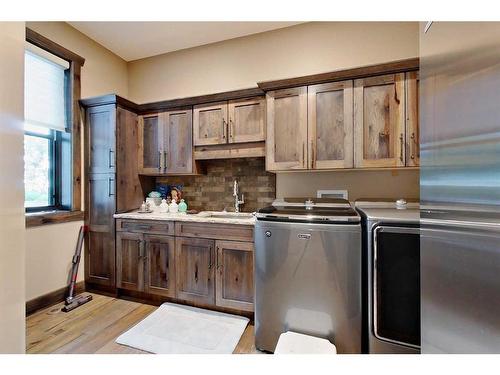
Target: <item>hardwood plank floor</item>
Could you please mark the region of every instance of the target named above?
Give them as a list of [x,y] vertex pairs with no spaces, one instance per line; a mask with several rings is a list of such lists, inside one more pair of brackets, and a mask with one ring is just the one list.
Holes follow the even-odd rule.
[[[27,317],[26,322],[26,353],[81,353],[90,354],[94,353],[107,354],[149,354],[145,352],[115,343],[117,337],[154,311],[158,307],[91,293],[93,297],[92,301],[68,313],[61,312],[62,303],[41,310]],[[254,341],[254,325],[248,325],[235,350],[234,354],[251,354],[262,353],[255,348]]]

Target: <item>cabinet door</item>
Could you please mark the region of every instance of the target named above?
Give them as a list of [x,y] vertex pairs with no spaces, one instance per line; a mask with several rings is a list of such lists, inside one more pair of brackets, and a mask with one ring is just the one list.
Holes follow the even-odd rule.
[[118,232],[116,236],[116,257],[117,279],[117,287],[124,289],[136,291],[144,291],[144,246],[143,235],[140,233]]
[[177,298],[193,302],[213,305],[215,301],[214,284],[214,264],[215,260],[214,247],[214,240],[178,237],[176,240],[176,249],[175,258]]
[[155,174],[162,173],[164,164],[163,143],[163,122],[160,114],[152,114],[139,117],[139,132],[138,136],[139,142],[138,153],[139,167],[139,171],[146,174],[149,173]]
[[229,101],[228,107],[229,123],[229,143],[233,143],[256,142],[265,140],[265,98],[261,97],[257,98],[235,100]]
[[205,145],[223,144],[227,143],[227,102],[220,102],[207,105],[200,105],[194,106],[193,113],[193,119],[194,146]]
[[404,73],[378,76],[355,80],[354,90],[355,162],[355,167],[396,167],[405,165],[404,154],[404,139],[405,135],[404,106],[405,95],[404,88]]
[[88,233],[86,240],[85,263],[85,280],[90,283],[108,286],[115,286],[115,261],[114,240],[112,232],[98,232],[90,230]]
[[165,118],[164,151],[166,157],[165,166],[166,173],[192,173],[193,169],[193,143],[192,134],[193,130],[192,123],[192,109],[166,112],[164,115]]
[[145,251],[145,292],[169,297],[175,297],[175,242],[174,237],[153,235],[144,235]]
[[407,92],[406,109],[406,166],[420,166],[419,133],[419,72],[417,71],[406,73],[406,88]]
[[344,81],[310,86],[308,88],[308,126],[309,150],[309,163],[311,169],[348,168],[353,168],[353,81]]
[[237,309],[245,311],[254,311],[254,291],[253,272],[254,274],[253,259],[253,243],[247,242],[221,241],[216,241],[217,257],[216,284],[216,303],[218,306]]
[[89,173],[115,173],[115,167],[116,152],[115,147],[115,134],[116,108],[114,104],[88,108],[86,114],[86,122],[88,142],[89,152],[89,162],[88,169]]
[[115,211],[115,174],[93,174],[88,177],[89,185],[87,196],[87,220],[89,227],[88,241],[86,241],[85,266],[86,280],[92,283],[111,286],[115,286],[115,254],[114,231],[114,222],[113,215]]
[[267,92],[267,130],[266,153],[266,169],[271,171],[278,170],[307,169],[307,87],[296,88]]
[[116,183],[116,213],[127,212],[140,206],[144,198],[143,192],[138,173],[138,154],[137,150],[138,144],[138,120],[136,114],[118,106],[117,112],[116,131],[117,153],[118,157],[116,163],[117,164],[116,173],[117,178]]

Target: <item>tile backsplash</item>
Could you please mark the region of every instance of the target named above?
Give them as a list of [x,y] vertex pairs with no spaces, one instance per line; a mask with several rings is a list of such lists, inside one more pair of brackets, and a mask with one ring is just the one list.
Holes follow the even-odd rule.
[[245,204],[239,206],[242,212],[252,212],[270,204],[276,197],[276,176],[265,171],[265,158],[244,158],[240,159],[225,159],[204,161],[206,168],[206,174],[197,176],[186,176],[158,177],[155,183],[160,184],[183,185],[182,191],[183,197],[186,201],[189,209],[219,211],[225,208],[229,211],[234,211],[233,182],[236,178],[239,185],[239,193],[244,195]]

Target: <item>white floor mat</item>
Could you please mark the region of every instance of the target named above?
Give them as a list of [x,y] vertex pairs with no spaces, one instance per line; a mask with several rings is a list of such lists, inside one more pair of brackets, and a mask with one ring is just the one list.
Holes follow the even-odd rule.
[[244,317],[197,308],[169,303],[164,303],[158,309],[136,325],[115,339],[117,343],[152,353],[163,354],[231,354],[237,345],[250,319]]

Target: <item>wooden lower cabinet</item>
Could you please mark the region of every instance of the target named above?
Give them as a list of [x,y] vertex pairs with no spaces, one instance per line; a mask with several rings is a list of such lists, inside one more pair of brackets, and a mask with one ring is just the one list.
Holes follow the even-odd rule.
[[[115,223],[117,228],[116,241],[116,284],[119,289],[182,300],[206,307],[215,306],[249,312],[254,311],[254,248],[253,243],[246,236],[244,241],[238,240],[240,232],[231,232],[237,225],[227,225],[228,231],[224,232],[220,225],[216,225],[219,230],[219,235],[225,239],[194,237],[187,237],[153,233],[160,228],[160,223],[119,220]],[[164,226],[173,230],[171,222],[166,222]],[[176,228],[181,229],[180,223],[176,223]],[[253,230],[249,226],[248,230],[253,234]],[[192,232],[186,231],[186,236]],[[206,234],[213,233],[208,230]],[[140,228],[145,228],[141,233]],[[205,224],[207,228],[212,226]],[[241,230],[246,229],[242,225]]]
[[116,257],[117,279],[117,287],[123,289],[138,291],[142,291],[144,288],[144,262],[143,264],[144,252],[143,235],[139,233],[119,232],[116,237]]
[[253,252],[254,248],[253,243],[249,242],[223,241],[216,241],[217,256],[216,271],[216,305],[222,307],[232,308],[245,311],[254,311],[254,303],[253,260]]
[[177,237],[176,240],[175,263],[176,263],[177,298],[193,302],[211,305],[215,303],[215,293],[214,266],[215,260],[214,247],[215,241],[208,239]]
[[145,282],[144,289],[146,293],[171,297],[175,297],[175,287],[176,283],[175,276],[175,241],[174,237],[159,235],[144,235],[145,253]]
[[174,237],[161,235],[152,235],[140,233],[126,232],[118,232],[116,238],[116,257],[117,279],[117,288],[170,297],[175,297],[175,271],[174,256],[175,242]]
[[114,240],[112,232],[106,232],[90,231],[87,235],[87,242],[85,254],[85,278],[87,282],[98,285],[109,286],[115,286],[115,272]]

